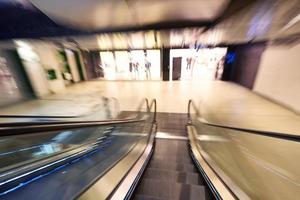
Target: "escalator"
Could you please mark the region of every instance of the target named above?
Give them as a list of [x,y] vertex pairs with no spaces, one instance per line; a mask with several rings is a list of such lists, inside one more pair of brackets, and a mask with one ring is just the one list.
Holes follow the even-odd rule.
[[[184,200],[195,199],[201,200],[212,199],[211,195],[206,186],[202,176],[200,175],[192,161],[188,147],[187,135],[185,127],[188,121],[186,114],[164,113],[158,113],[157,116],[158,130],[155,142],[155,149],[153,155],[137,188],[133,199],[140,200],[184,199]],[[160,137],[160,133],[164,134],[163,138]]]
[[156,100],[150,102],[146,99],[135,112],[121,112],[115,120],[102,121],[34,122],[17,124],[13,127],[2,123],[0,131],[1,136],[0,145],[0,199],[38,199],[49,200],[82,199],[86,200],[93,199],[135,199],[139,200],[196,199],[221,199],[214,192],[214,188],[192,153],[186,126],[190,122],[187,114],[165,113],[156,113]]

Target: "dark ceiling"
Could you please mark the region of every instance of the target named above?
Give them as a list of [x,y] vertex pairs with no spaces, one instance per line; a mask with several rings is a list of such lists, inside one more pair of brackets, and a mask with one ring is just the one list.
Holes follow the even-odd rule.
[[[101,21],[101,17],[93,15],[89,17],[89,9],[81,15],[76,13],[81,10],[80,6],[75,7],[76,3],[68,0],[58,2],[37,0],[38,1],[16,0],[0,0],[0,10],[1,14],[0,23],[0,39],[27,38],[52,37],[56,36],[79,35],[108,32],[147,30],[154,29],[158,30],[163,29],[191,27],[210,27],[218,17],[218,20],[227,8],[227,4],[231,5],[233,1],[229,4],[229,0],[224,0],[220,1],[216,0],[210,5],[205,1],[187,0],[185,4],[190,4],[188,8],[197,6],[199,3],[199,9],[203,9],[198,12],[188,10],[181,9],[179,4],[177,10],[178,11],[182,10],[182,13],[172,13],[171,7],[175,7],[176,3],[184,1],[168,0],[161,1],[159,0],[151,0],[152,4],[159,5],[158,9],[163,9],[165,13],[161,13],[158,18],[159,13],[150,14],[153,12],[159,12],[154,8],[149,11],[151,13],[144,17],[140,17],[139,22],[129,20],[119,23],[121,16],[118,17],[114,25],[109,24],[105,21]],[[46,12],[54,6],[58,9],[64,5],[69,7],[68,13],[63,10],[63,17],[55,17],[62,12],[53,14]],[[146,5],[139,5],[137,1],[124,0],[124,1],[132,7],[140,6],[135,9],[139,11],[146,8],[142,7],[150,5],[143,3],[148,1],[138,0]],[[99,3],[95,4],[96,1],[92,1],[95,5],[87,7],[93,11],[90,7],[97,7],[101,8],[107,6]],[[89,1],[81,1],[81,6],[84,7]],[[112,1],[111,2],[119,5],[123,0]],[[114,8],[109,12],[121,12]],[[69,18],[75,11],[75,17]],[[82,22],[82,16],[88,16]],[[69,21],[62,19],[65,15]],[[55,2],[48,5],[48,2]],[[41,5],[41,9],[36,7]],[[42,4],[45,1],[47,5]],[[89,27],[85,24],[91,24]],[[133,13],[132,9],[128,9]],[[161,5],[162,1],[165,3]],[[96,18],[95,21],[92,17]],[[207,3],[207,9],[205,5]],[[107,11],[109,8],[105,8]],[[194,14],[189,16],[193,12]]]
[[[165,32],[170,36],[161,38],[171,38],[170,34],[183,38],[186,32],[190,33],[195,40],[191,42],[214,44],[225,43],[223,44],[244,43],[255,41],[263,41],[271,39],[277,39],[294,36],[298,37],[300,28],[298,21],[300,21],[300,0],[267,0],[263,1],[257,0],[219,0],[211,0],[209,4],[204,0],[110,0],[112,1],[104,0],[50,0],[0,0],[0,10],[1,14],[0,23],[0,39],[3,40],[21,38],[71,38],[76,41],[78,37],[86,36],[93,37],[103,33],[120,32],[127,32],[131,33],[136,31],[155,30],[161,30],[161,34]],[[186,27],[193,28],[189,31],[184,31]]]

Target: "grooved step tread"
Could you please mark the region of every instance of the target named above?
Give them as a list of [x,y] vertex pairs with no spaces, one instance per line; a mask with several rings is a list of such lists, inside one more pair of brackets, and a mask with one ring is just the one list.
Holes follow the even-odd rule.
[[189,156],[185,157],[168,156],[159,155],[155,155],[155,153],[152,158],[154,161],[159,162],[173,162],[187,164],[191,164],[193,163],[190,157]]
[[136,196],[132,199],[137,200],[169,200],[165,198],[160,198],[147,195],[134,195]]
[[145,178],[143,178],[143,179],[139,185],[136,192],[137,195],[144,195],[153,197],[158,198],[165,198],[169,200],[205,200],[207,195],[206,191],[204,186],[188,184],[184,184],[176,183],[169,181],[153,180]]
[[182,172],[171,170],[162,169],[148,168],[145,173],[143,178],[157,180],[161,180],[173,182],[188,184],[203,185],[203,179],[196,173],[190,173]]
[[151,168],[165,169],[169,170],[173,170],[185,172],[199,172],[193,164],[182,163],[170,162],[161,162],[153,160],[151,160],[148,167]]
[[[155,152],[155,156],[163,156],[167,158],[170,157],[171,160],[174,157],[176,157],[180,159],[184,158],[188,158],[186,159],[189,160],[191,159],[188,150],[183,149],[182,151],[176,151],[175,147],[174,150],[172,154],[168,154],[169,149],[162,150],[158,150]],[[187,148],[186,146],[185,148]]]
[[[171,140],[167,140],[157,139],[155,144],[157,148],[157,150],[167,149],[165,148],[171,147],[173,148],[172,151],[173,153],[173,150],[180,151],[184,150],[188,150],[187,146],[187,142],[185,141]],[[171,149],[169,149],[167,150],[171,151]]]

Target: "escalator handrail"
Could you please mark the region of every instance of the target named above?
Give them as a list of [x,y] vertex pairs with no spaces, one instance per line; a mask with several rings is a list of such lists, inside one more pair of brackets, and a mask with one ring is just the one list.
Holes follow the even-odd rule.
[[50,124],[34,125],[26,126],[10,127],[0,128],[0,136],[7,136],[23,134],[29,134],[39,132],[52,131],[56,131],[72,129],[81,128],[92,127],[96,126],[109,125],[139,122],[144,121],[144,119],[129,119],[125,120],[121,120],[109,121],[102,122],[104,121],[84,122],[78,122],[62,124]]
[[[153,112],[154,116],[153,114],[152,126],[149,135],[147,143],[147,145],[134,163],[129,169],[125,176],[121,179],[117,186],[110,185],[110,186],[115,188],[111,194],[109,194],[110,197],[106,199],[113,199],[115,198],[110,198],[112,194],[116,192],[119,188],[119,187],[122,182],[127,176],[129,171],[131,171],[135,166],[135,165],[145,152],[147,148],[152,148],[154,136],[156,132],[157,125],[156,124],[157,102],[156,99],[152,99],[150,105],[148,100],[146,99],[145,99],[147,106],[147,111],[151,113],[152,108],[154,109]],[[133,189],[136,185],[135,185],[140,177],[142,172],[138,172],[138,174],[134,181],[135,184],[130,184],[128,185],[128,182],[124,185],[128,186],[130,185],[129,190],[119,189],[121,190],[117,192],[119,192],[123,193],[121,194],[127,197],[132,195]],[[112,169],[131,152],[134,150],[132,149],[128,152],[117,161],[100,176],[104,177],[108,171]],[[148,158],[146,162],[146,163],[143,164],[143,171],[145,167],[149,160],[150,156],[148,154]],[[120,199],[120,196],[117,195],[117,199]],[[151,150],[150,155],[153,154]],[[123,199],[127,199],[129,198],[125,198]],[[97,179],[100,180],[100,179],[101,178]],[[80,199],[82,198],[77,198]]]
[[62,124],[60,125],[68,124],[72,124],[89,123],[96,123],[101,122],[105,123],[116,122],[120,122],[132,120],[136,120],[136,118],[122,118],[124,119],[119,119],[101,120],[93,120],[69,121],[52,121],[34,122],[16,122],[0,123],[0,133],[3,126],[4,127],[18,127],[31,126],[46,125],[50,125],[57,124],[55,125]]
[[153,121],[155,124],[156,120],[157,107],[157,103],[156,99],[152,99],[152,100],[149,106],[149,112],[151,112],[152,105],[153,107],[154,105],[154,114]]
[[[79,115],[66,115],[62,116],[56,115],[29,115],[7,114],[0,114],[0,118],[32,118],[49,119],[74,119],[84,117],[89,115],[93,113],[94,113],[94,109],[96,109],[100,108],[98,104],[97,106],[93,106],[93,111],[91,111],[87,113]],[[102,99],[105,101],[109,101],[107,100],[111,99],[115,100],[116,99],[112,97],[112,98],[103,97]]]
[[277,138],[282,139],[295,141],[300,142],[300,135],[296,135],[285,133],[278,132],[266,131],[251,129],[236,127],[225,125],[214,123],[209,122],[205,120],[204,119],[201,115],[199,110],[195,104],[193,100],[190,99],[188,103],[188,113],[189,123],[192,123],[191,116],[191,107],[193,108],[195,112],[197,117],[199,117],[198,120],[200,122],[203,124],[213,127],[216,127],[231,130],[237,131],[241,131],[253,134],[260,135]]
[[[84,120],[64,121],[39,121],[19,122],[12,122],[0,123],[0,130],[2,126],[3,127],[20,126],[23,126],[41,125],[62,124],[71,124],[76,123],[89,122],[93,123],[98,122],[109,122],[120,121],[133,120],[137,118],[124,118],[122,119],[118,119],[100,120]],[[89,115],[87,114],[79,116],[44,116],[24,115],[0,115],[0,118],[4,117],[7,118],[36,118],[53,120],[54,119],[77,119],[84,116]],[[145,98],[138,107],[137,111],[138,110],[141,110],[142,107],[146,102],[147,110],[149,107],[148,99],[146,98]]]
[[[23,134],[29,134],[44,131],[52,131],[72,129],[78,128],[82,128],[98,126],[103,125],[109,125],[127,123],[131,123],[144,121],[146,119],[139,117],[135,117],[137,118],[117,119],[112,120],[92,121],[75,121],[53,122],[21,122],[7,123],[7,126],[3,127],[4,126],[0,127],[0,136],[5,136]],[[138,108],[139,112],[141,110],[143,105],[146,104],[147,113],[151,111],[153,104],[154,106],[154,119],[155,121],[156,113],[156,101],[157,100],[153,99],[150,105],[148,99],[144,99],[140,106]]]
[[157,105],[157,102],[155,98],[152,99],[150,104],[149,101],[146,97],[145,100],[147,107],[147,111],[150,112],[151,112],[152,107],[154,106],[154,113],[153,122],[156,122]]
[[[152,108],[154,108],[154,114],[152,124],[155,124],[156,108],[156,101],[155,99],[151,101],[150,106],[148,100],[145,100],[147,107],[147,111],[148,113],[151,112]],[[129,121],[129,120],[122,122],[124,123],[135,122],[144,121],[147,119],[137,119],[139,120],[135,120]],[[78,124],[77,122],[76,126],[77,124],[80,128],[85,127],[83,124]],[[93,124],[95,125],[88,124],[87,127],[94,126],[98,126],[98,124]],[[71,124],[72,128],[74,128],[74,124]],[[115,122],[113,123],[120,124],[120,122],[119,122]],[[106,172],[104,172],[101,176],[105,175]],[[47,130],[49,130],[49,126],[45,128],[47,128]],[[113,166],[110,166],[111,169],[114,165],[111,165]],[[152,132],[152,128],[151,130],[150,134]],[[120,160],[123,158],[118,159]],[[61,129],[61,128],[59,129],[60,131]],[[65,126],[67,125],[62,125]],[[69,155],[72,156],[74,155]],[[116,163],[119,161],[115,162]],[[28,176],[30,175],[29,173]],[[65,127],[61,127],[63,128]],[[64,160],[63,162],[65,162]],[[64,159],[65,161],[65,158]]]

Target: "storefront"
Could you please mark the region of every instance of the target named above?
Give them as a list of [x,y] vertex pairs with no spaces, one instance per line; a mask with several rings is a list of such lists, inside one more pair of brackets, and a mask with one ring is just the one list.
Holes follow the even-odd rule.
[[104,74],[103,79],[106,80],[161,80],[160,70],[161,72],[160,55],[160,50],[153,49],[151,50],[142,50],[120,51],[102,51],[98,54],[100,54],[101,63],[99,67]]
[[203,48],[198,50],[194,49],[170,49],[170,80],[209,80],[220,79],[222,75],[223,69],[224,59],[228,48]]

